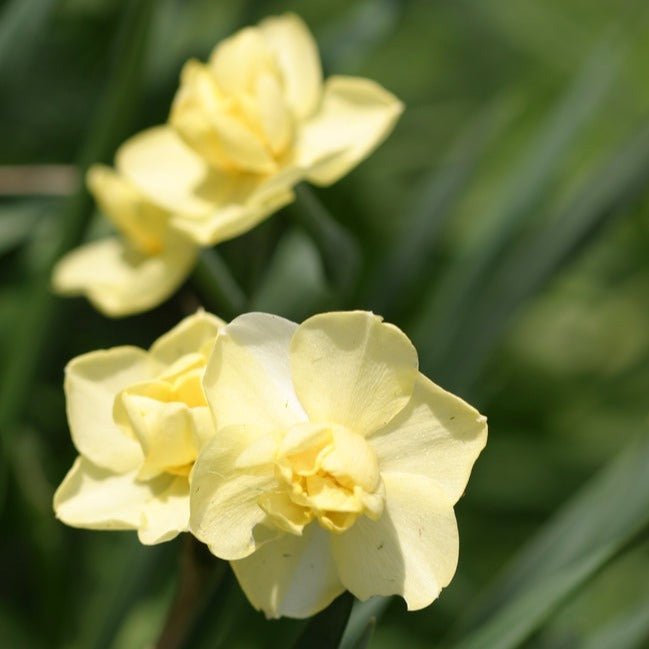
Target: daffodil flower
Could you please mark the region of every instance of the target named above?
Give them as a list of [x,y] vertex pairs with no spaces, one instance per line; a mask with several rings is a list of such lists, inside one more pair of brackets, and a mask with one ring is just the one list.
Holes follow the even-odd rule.
[[89,169],[87,183],[101,210],[117,229],[119,235],[86,244],[74,250],[60,260],[55,268],[52,280],[54,291],[64,295],[86,295],[96,308],[108,316],[118,317],[147,310],[156,306],[172,294],[185,279],[195,262],[198,248],[188,237],[171,226],[169,212],[142,194],[119,171],[97,164]]
[[70,526],[93,529],[137,530],[140,541],[145,544],[154,544],[171,539],[188,528],[189,508],[189,476],[197,454],[214,433],[214,425],[202,391],[201,381],[209,352],[223,323],[214,316],[199,310],[155,342],[149,350],[126,346],[92,352],[73,359],[65,369],[65,388],[68,420],[73,441],[80,455],[54,495],[54,510],[59,519]]
[[486,419],[459,398],[441,389],[418,371],[417,353],[408,338],[396,327],[367,312],[338,312],[314,316],[299,326],[280,317],[258,313],[241,315],[220,331],[202,381],[208,404],[217,417],[217,431],[196,460],[192,479],[190,529],[216,556],[229,560],[249,601],[268,616],[308,617],[322,609],[346,589],[362,600],[375,595],[402,595],[410,609],[419,609],[431,603],[451,580],[458,560],[458,534],[453,507],[464,491],[473,464],[487,440]]
[[335,75],[323,82],[317,46],[306,25],[293,13],[263,20],[258,26],[246,28],[219,44],[206,64],[191,59],[183,68],[180,86],[172,107],[168,125],[144,131],[121,147],[117,162],[122,173],[149,198],[172,212],[172,224],[200,245],[211,245],[243,233],[295,198],[292,187],[304,179],[319,185],[329,185],[348,173],[388,135],[403,109],[399,99],[369,79]]

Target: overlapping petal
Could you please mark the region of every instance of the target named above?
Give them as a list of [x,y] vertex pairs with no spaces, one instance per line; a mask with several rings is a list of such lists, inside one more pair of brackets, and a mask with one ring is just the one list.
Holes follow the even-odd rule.
[[458,397],[444,390],[420,374],[416,383],[412,398],[405,408],[384,428],[372,435],[369,440],[377,455],[382,472],[396,472],[423,476],[435,481],[454,504],[464,492],[473,464],[487,442],[487,427],[486,418]]
[[383,475],[386,491],[386,507],[382,516],[375,522],[363,516],[345,533],[331,537],[332,549],[341,582],[359,599],[364,600],[375,595],[401,595],[406,600],[409,610],[417,610],[430,604],[450,581],[455,572],[458,556],[458,534],[452,504],[444,492],[431,480],[417,475],[391,473]]
[[318,185],[328,185],[335,182],[350,171],[379,145],[391,131],[403,108],[401,102],[393,95],[376,83],[368,79],[340,76],[334,76],[325,81],[321,106],[316,113],[302,125],[295,144],[294,162],[300,167],[309,169],[306,179]]
[[328,606],[344,589],[339,579],[330,549],[330,536],[315,523],[305,527],[302,537],[288,534],[263,546],[249,557],[232,562],[232,567],[246,595],[255,608],[263,611],[269,619],[284,616],[304,618],[314,614]]
[[280,317],[261,313],[251,313],[238,317],[223,329],[217,339],[203,379],[206,397],[216,418],[219,429],[234,425],[245,425],[261,432],[282,429],[306,418],[294,392],[289,363],[289,346],[297,325]]
[[190,529],[197,538],[208,545],[216,556],[229,560],[247,557],[276,533],[263,525],[266,515],[257,503],[260,495],[273,488],[275,481],[272,466],[260,467],[255,472],[241,471],[236,466],[237,460],[244,451],[260,437],[258,429],[242,426],[232,426],[219,429],[217,435],[206,445],[195,464],[191,479],[191,506]]
[[408,338],[396,327],[382,322],[380,318],[370,313],[358,311],[321,314],[308,319],[298,327],[292,340],[290,354],[291,372],[296,393],[311,422],[337,423],[346,426],[360,434],[366,435],[385,425],[406,405],[412,393],[417,373],[417,353]]
[[52,280],[54,289],[64,295],[86,295],[98,310],[111,317],[118,317],[148,310],[158,305],[174,292],[186,278],[196,260],[196,247],[181,236],[172,240],[160,254],[152,255],[141,254],[119,238],[108,238],[87,244],[68,253],[56,266]]
[[126,435],[113,420],[113,408],[116,395],[128,385],[150,379],[158,369],[157,364],[141,349],[134,347],[119,347],[92,352],[75,358],[66,366],[64,387],[66,396],[68,422],[74,444],[81,454],[98,465],[119,472],[133,470],[142,459],[141,449],[136,440]]

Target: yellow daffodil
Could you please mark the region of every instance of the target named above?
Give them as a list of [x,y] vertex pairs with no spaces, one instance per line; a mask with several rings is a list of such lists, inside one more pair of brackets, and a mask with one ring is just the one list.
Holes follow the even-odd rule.
[[207,358],[222,321],[200,310],[156,341],[148,351],[128,346],[92,352],[73,359],[65,369],[65,388],[68,419],[73,442],[80,454],[54,496],[54,507],[57,517],[69,526],[95,529],[137,530],[141,543],[153,544],[168,540],[187,529],[189,514],[189,476],[197,454],[214,432],[214,426],[200,385]]
[[258,313],[242,315],[221,330],[204,374],[204,388],[209,407],[218,414],[216,434],[197,458],[192,478],[190,530],[218,556],[229,561],[249,601],[268,616],[307,617],[319,611],[346,589],[362,600],[374,595],[403,595],[410,610],[429,605],[453,577],[458,557],[458,535],[453,507],[465,489],[474,462],[487,441],[486,419],[465,402],[435,385],[418,371],[417,353],[402,331],[368,312],[338,312],[315,316],[298,325],[279,317]]
[[120,172],[98,164],[90,169],[87,178],[88,185],[104,215],[111,221],[121,235],[86,244],[66,255],[56,266],[53,276],[53,287],[56,292],[66,295],[85,294],[100,311],[107,315],[116,317],[148,310],[165,300],[184,280],[194,264],[198,248],[188,237],[170,226],[170,213],[142,194]]
[[200,245],[210,245],[243,233],[294,198],[292,187],[303,178],[319,185],[329,185],[348,173],[388,135],[402,110],[401,102],[372,80],[336,75],[323,82],[317,47],[305,24],[294,14],[264,19],[258,26],[245,28],[217,46],[207,64],[190,60],[183,69],[180,87],[172,107],[168,125],[147,130],[123,145],[118,155],[119,170],[147,197],[172,212],[172,223]]

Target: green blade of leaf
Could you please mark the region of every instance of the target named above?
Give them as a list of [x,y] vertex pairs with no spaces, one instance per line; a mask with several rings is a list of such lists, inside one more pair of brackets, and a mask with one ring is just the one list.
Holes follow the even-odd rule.
[[514,165],[503,183],[502,194],[492,205],[491,212],[484,215],[483,222],[495,224],[486,235],[478,230],[441,281],[438,289],[422,307],[412,329],[413,338],[423,358],[431,358],[430,365],[439,365],[440,357],[453,339],[458,324],[479,290],[486,275],[523,222],[533,214],[534,207],[558,173],[557,161],[565,157],[570,147],[609,94],[620,67],[623,47],[617,40],[614,45],[607,38],[590,55],[579,73],[538,129],[522,160]]
[[565,207],[544,220],[549,224],[507,252],[491,280],[476,298],[456,332],[455,343],[447,348],[445,358],[454,360],[447,380],[453,385],[467,385],[476,379],[479,370],[492,349],[507,329],[508,323],[521,305],[544,286],[568,261],[572,260],[602,225],[619,214],[632,202],[644,194],[649,180],[649,128],[644,127],[641,132],[635,133],[628,143],[589,178]]
[[418,198],[403,227],[401,235],[391,243],[387,256],[368,283],[368,301],[377,312],[386,315],[402,306],[404,299],[425,270],[439,233],[450,216],[462,192],[466,187],[487,147],[501,132],[511,115],[511,104],[507,101],[498,101],[481,113],[461,134],[453,144],[440,170],[435,169],[421,184],[421,188],[417,193]]
[[324,610],[311,619],[294,645],[294,649],[338,649],[350,616],[354,599],[350,593],[345,592]]
[[488,646],[492,649],[505,649],[516,646],[536,630],[565,597],[582,585],[649,524],[649,437],[632,440],[614,460],[593,478],[548,522],[499,579],[479,601],[460,628],[470,632],[461,641],[452,645],[453,649],[465,649]]

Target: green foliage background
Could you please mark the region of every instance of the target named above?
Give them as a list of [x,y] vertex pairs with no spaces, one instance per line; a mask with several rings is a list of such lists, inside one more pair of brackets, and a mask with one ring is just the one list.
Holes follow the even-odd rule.
[[[423,372],[476,405],[490,418],[490,439],[457,510],[461,540],[460,566],[453,583],[428,610],[407,614],[401,601],[376,600],[354,608],[341,647],[373,647],[640,649],[649,646],[649,44],[649,6],[641,0],[326,0],[291,2],[226,0],[6,0],[0,2],[0,503],[0,647],[126,648],[152,646],[173,596],[182,539],[154,548],[141,547],[132,534],[72,530],[54,521],[50,498],[75,456],[66,425],[61,370],[70,357],[97,348],[129,343],[146,346],[199,304],[227,318],[239,310],[264,309],[299,320],[312,313],[337,308],[370,308],[406,330],[419,350]],[[111,158],[118,143],[137,130],[164,120],[185,58],[206,56],[216,42],[244,24],[287,9],[299,12],[316,33],[327,71],[374,78],[402,98],[408,107],[390,140],[348,177],[328,190],[301,189],[296,203],[251,232],[206,255],[198,273],[172,300],[150,313],[117,321],[103,319],[83,300],[58,300],[48,293],[49,270],[59,254],[105,228],[84,191],[58,186],[42,195],[1,184],[8,165],[23,165],[27,180],[34,164],[84,165]],[[295,621],[267,622],[249,606],[228,572],[208,593],[186,647],[290,647],[306,625]],[[335,646],[346,615],[340,605],[307,627],[301,646]]]

